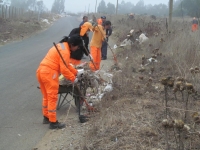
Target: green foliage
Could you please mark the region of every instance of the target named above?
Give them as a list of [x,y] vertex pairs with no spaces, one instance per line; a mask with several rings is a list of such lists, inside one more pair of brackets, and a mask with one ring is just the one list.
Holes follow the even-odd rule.
[[114,14],[115,12],[115,5],[111,3],[108,3],[107,6],[107,11],[105,11],[109,14]]
[[19,8],[23,8],[25,10],[32,10],[37,11],[42,9],[43,7],[43,1],[41,0],[40,1],[36,0],[11,0],[11,6],[13,6]]
[[27,0],[26,4],[26,8],[30,8],[32,10],[36,9],[36,4],[37,6],[36,0]]
[[98,7],[97,10],[98,13],[106,13],[107,9],[106,4],[104,0],[100,0],[102,1],[100,2]]
[[65,0],[54,0],[54,2],[52,6],[51,12],[55,13],[60,14],[64,12],[65,6],[64,7]]
[[[168,9],[167,5],[163,4],[155,5],[146,5],[144,4],[144,0],[140,0],[136,5],[132,4],[129,0],[129,2],[124,2],[126,1],[122,0],[120,4],[119,2],[118,9],[118,13],[121,14],[130,14],[128,13],[141,14],[153,15],[160,16],[164,16],[168,14]],[[98,6],[97,11],[100,13],[110,14],[114,14],[115,12],[115,4],[109,3],[108,3],[106,7],[106,4],[104,0],[101,0],[101,1]]]
[[134,5],[130,2],[125,2],[124,0],[119,4],[118,9],[118,13],[123,14],[130,13],[132,8],[133,8]]
[[135,12],[137,12],[139,14],[145,13],[145,7],[144,2],[145,1],[142,0],[138,1],[138,4],[137,2],[134,8]]
[[183,9],[185,9],[188,13],[188,15],[193,16],[200,17],[200,0],[183,0],[182,5]]
[[161,3],[156,5],[150,5],[152,4],[146,5],[145,5],[143,0],[140,0],[134,7],[133,6],[131,11],[134,13],[141,14],[153,15],[158,16],[164,16],[168,15],[168,13],[169,9],[167,5]]
[[12,6],[20,8],[25,8],[26,6],[26,0],[11,0],[11,6]]
[[194,17],[198,17],[199,19],[200,15],[200,0],[176,0],[174,3],[174,9],[175,7],[173,14],[174,16],[178,16],[187,15]]

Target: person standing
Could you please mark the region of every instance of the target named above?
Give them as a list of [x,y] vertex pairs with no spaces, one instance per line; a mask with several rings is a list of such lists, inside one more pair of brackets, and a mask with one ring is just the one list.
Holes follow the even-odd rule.
[[[87,16],[83,16],[83,20],[80,24],[79,27],[81,27],[84,23],[88,22],[88,17]],[[82,59],[86,59],[86,57],[84,57],[88,55],[84,55],[83,54]],[[89,36],[88,33],[87,36]]]
[[99,25],[103,25],[103,24],[106,20],[106,16],[101,16],[101,18],[97,19],[98,26]]
[[104,26],[95,24],[93,29],[92,29],[94,33],[93,34],[90,44],[90,48],[91,52],[90,52],[93,59],[93,64],[91,61],[89,65],[91,70],[94,71],[96,71],[100,69],[101,55],[101,51],[102,43],[106,38],[106,29],[110,28],[111,24],[111,22],[109,21],[105,21]]
[[92,28],[92,24],[88,22],[86,22],[80,27],[76,28],[72,29],[72,30],[69,35],[70,36],[75,34],[79,34],[84,42],[84,46],[80,46],[76,51],[72,51],[70,55],[70,62],[74,65],[79,65],[81,62],[81,58],[82,60],[84,53],[85,55],[90,57],[90,59],[92,59],[90,54],[88,46],[89,42],[89,38],[88,33]]
[[[69,64],[70,57],[70,53],[71,51],[75,51],[79,48],[78,47],[82,45],[82,40],[79,35],[74,35],[70,37],[65,37],[55,46],[51,48],[50,49],[44,58],[41,62],[36,72],[36,76],[38,81],[40,85],[41,92],[43,96],[42,103],[43,109],[42,107],[42,112],[44,117],[43,120],[43,124],[49,124],[49,128],[52,129],[60,129],[65,128],[66,124],[58,122],[56,115],[56,109],[58,96],[59,84],[59,75],[61,74],[67,79],[74,83],[78,82],[78,77],[80,76],[80,72],[79,72]],[[61,56],[59,55],[58,51],[60,52]],[[64,59],[65,63],[63,62],[62,58]]]
[[106,39],[107,40],[103,41],[101,51],[102,55],[101,60],[106,60],[107,58],[107,50],[109,37],[112,33],[112,29],[111,26],[107,29],[106,30]]
[[80,27],[86,22],[88,22],[88,17],[87,16],[83,16],[83,20],[80,24],[79,27]]
[[198,31],[198,20],[194,17],[192,21],[192,32],[196,31],[197,29]]

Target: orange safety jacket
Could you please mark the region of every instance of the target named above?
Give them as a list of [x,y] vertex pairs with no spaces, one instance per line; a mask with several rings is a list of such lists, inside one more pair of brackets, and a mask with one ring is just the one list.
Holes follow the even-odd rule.
[[46,66],[52,69],[53,70],[57,71],[59,73],[63,74],[64,77],[69,80],[73,82],[75,79],[77,74],[77,70],[70,65],[70,50],[69,46],[67,42],[63,42],[65,43],[61,43],[57,44],[57,47],[63,58],[67,65],[67,67],[66,67],[61,58],[55,47],[52,47],[47,54],[43,60],[41,61],[40,66]]
[[87,34],[88,29],[89,30],[92,30],[92,24],[88,22],[86,22],[79,28],[81,28],[80,32],[80,36],[85,36],[83,35]]
[[101,48],[102,47],[102,43],[106,37],[106,34],[104,29],[102,25],[99,25],[93,28],[93,33],[94,31],[90,44],[90,46],[95,46],[93,47]]

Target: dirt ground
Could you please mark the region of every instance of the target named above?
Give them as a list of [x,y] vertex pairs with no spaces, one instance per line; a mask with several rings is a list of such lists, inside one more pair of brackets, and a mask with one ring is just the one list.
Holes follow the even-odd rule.
[[[197,74],[194,78],[188,70],[191,66],[199,69],[199,63],[194,55],[199,56],[198,48],[199,50],[199,35],[190,31],[190,23],[176,21],[170,34],[166,34],[165,20],[163,19],[154,22],[150,20],[150,23],[147,17],[139,17],[133,22],[128,21],[123,18],[117,20],[116,27],[112,36],[109,42],[111,47],[117,42],[117,44],[123,40],[134,26],[134,33],[138,33],[142,30],[147,33],[150,39],[146,44],[139,44],[137,41],[131,46],[117,48],[116,52],[119,63],[122,68],[121,71],[117,71],[111,72],[114,74],[113,83],[114,90],[105,96],[97,106],[101,111],[92,114],[89,121],[85,123],[79,123],[78,116],[73,103],[60,109],[65,113],[58,120],[66,123],[66,128],[61,130],[49,130],[40,142],[32,150],[124,150],[162,150],[166,149],[177,150],[177,149],[184,150],[184,143],[186,149],[200,149],[199,140],[200,127],[199,123],[194,120],[194,116],[200,120],[198,112],[200,104],[200,95],[196,93],[190,94],[187,89],[175,93],[173,88],[162,83],[162,80],[166,81],[172,77],[176,82],[173,82],[175,86],[179,79],[178,77],[184,77],[195,86],[198,92],[200,88],[197,83],[200,83],[196,80]],[[102,70],[108,71],[113,64],[112,52],[108,50],[108,59],[101,62]],[[4,36],[4,40],[12,38]],[[156,59],[150,62],[150,58]],[[134,40],[139,37],[133,36]],[[163,125],[163,121],[168,123]],[[177,122],[181,122],[181,126]]]
[[[51,150],[64,149],[62,150],[68,149],[66,150],[82,149],[84,142],[85,135],[87,135],[87,133],[91,126],[91,122],[87,122],[82,124],[79,122],[78,115],[75,109],[74,108],[74,104],[72,101],[72,106],[68,105],[61,109],[60,111],[64,112],[65,115],[62,115],[59,119],[59,121],[67,123],[66,124],[66,128],[61,130],[49,130],[40,142],[33,148],[31,149],[38,150]],[[1,42],[0,40],[0,45],[4,45],[14,41],[19,41],[31,36],[32,35],[36,33],[46,29],[55,21],[60,17],[56,15],[54,16],[45,16],[49,21],[49,23],[43,22],[38,22],[36,18],[31,19],[23,18],[19,20],[0,19],[0,32],[1,32],[0,36]],[[110,69],[110,67],[113,63],[112,57],[110,51],[108,51],[108,59],[101,62],[102,70],[106,71]],[[113,46],[113,42],[111,39],[109,43]],[[81,21],[81,18],[78,19]]]
[[[93,126],[93,122],[89,121],[85,123],[80,123],[78,118],[78,114],[74,108],[75,106],[73,102],[72,101],[71,105],[68,105],[62,109],[62,111],[66,111],[65,115],[64,115],[59,118],[60,122],[62,122],[66,123],[66,128],[61,130],[49,130],[40,142],[35,146],[34,150],[80,150],[84,148],[86,135],[88,134],[89,130],[91,130]],[[106,60],[102,60],[101,65],[101,70],[107,72],[113,64],[113,58],[110,50],[108,50],[108,59]],[[93,113],[89,115],[91,116],[90,117],[94,118],[100,113]],[[111,38],[109,41],[110,46],[113,47],[114,43],[114,42]],[[103,76],[101,77],[105,79],[103,80],[107,80],[107,78],[103,77]]]

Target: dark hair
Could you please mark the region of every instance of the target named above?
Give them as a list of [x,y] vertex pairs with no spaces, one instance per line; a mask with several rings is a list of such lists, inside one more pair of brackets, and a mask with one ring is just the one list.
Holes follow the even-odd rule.
[[106,16],[101,16],[101,19],[106,19]]
[[62,40],[61,39],[60,43],[66,42],[71,45],[75,46],[79,46],[83,45],[82,39],[81,38],[79,34],[75,34],[69,37],[67,36],[64,36]]
[[111,25],[111,22],[107,20],[108,21],[105,21],[103,25],[106,26],[107,25]]
[[58,43],[68,42],[68,38],[69,40],[68,36],[64,36],[63,39]]
[[87,16],[83,16],[83,19],[88,18]]

